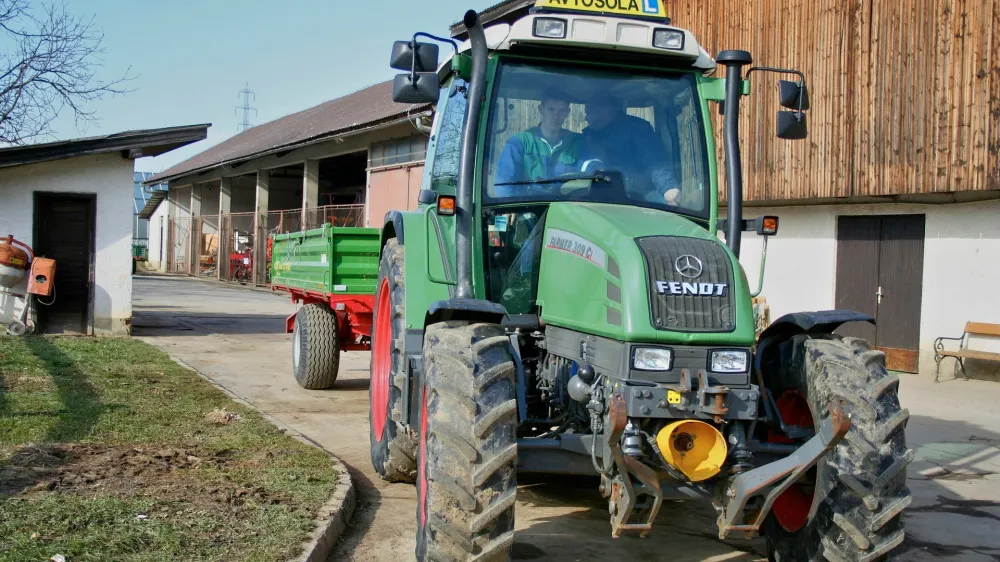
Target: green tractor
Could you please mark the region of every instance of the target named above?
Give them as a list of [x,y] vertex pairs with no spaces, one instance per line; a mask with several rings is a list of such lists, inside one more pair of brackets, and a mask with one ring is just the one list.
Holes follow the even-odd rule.
[[[757,67],[745,51],[722,51],[713,60],[689,32],[670,25],[658,0],[581,2],[574,12],[564,0],[542,0],[519,20],[485,27],[472,10],[463,19],[469,38],[441,65],[438,44],[449,41],[422,33],[394,45],[390,65],[398,70],[393,99],[403,103],[437,103],[418,211],[388,213],[382,233],[374,312],[370,395],[371,459],[381,478],[417,484],[418,561],[507,560],[513,543],[517,473],[596,475],[608,504],[612,536],[649,533],[665,500],[707,500],[718,510],[718,537],[764,535],[772,561],[879,561],[903,541],[902,510],[912,501],[904,479],[912,453],[904,444],[908,412],[899,405],[897,377],[886,372],[883,354],[864,341],[833,334],[841,324],[874,319],[851,311],[803,312],[782,317],[756,337],[749,282],[738,260],[742,233],[776,234],[777,218],[743,219],[738,117],[742,97],[750,94],[749,77],[756,72],[787,73],[799,79],[779,82],[778,137],[804,139],[809,95],[798,71]],[[711,110],[723,114],[729,213],[721,219]],[[725,78],[712,76],[721,64]]]

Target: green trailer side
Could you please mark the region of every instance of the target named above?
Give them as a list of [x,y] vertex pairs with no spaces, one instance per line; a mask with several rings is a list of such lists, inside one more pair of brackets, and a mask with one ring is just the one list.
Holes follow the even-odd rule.
[[311,293],[321,293],[327,295],[374,295],[378,273],[379,259],[380,229],[370,228],[334,227],[328,223],[321,228],[273,236],[271,267],[271,281],[274,286]]
[[340,351],[369,350],[371,345],[374,296],[378,277],[381,230],[371,228],[334,227],[326,223],[322,228],[286,234],[276,234],[271,239],[271,282],[274,290],[288,292],[294,301],[304,304],[297,312],[286,320],[286,330],[293,334],[292,371],[298,384],[305,389],[324,389],[332,387],[337,380]]

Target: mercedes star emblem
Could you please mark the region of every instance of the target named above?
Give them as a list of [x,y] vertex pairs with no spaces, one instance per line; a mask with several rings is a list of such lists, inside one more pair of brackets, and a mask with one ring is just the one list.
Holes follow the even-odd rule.
[[681,255],[675,262],[675,270],[682,276],[686,278],[693,279],[700,277],[703,272],[703,265],[700,259],[691,255]]

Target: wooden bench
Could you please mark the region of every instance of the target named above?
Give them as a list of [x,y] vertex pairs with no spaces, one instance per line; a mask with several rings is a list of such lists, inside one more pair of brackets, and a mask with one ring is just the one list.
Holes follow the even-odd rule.
[[[1000,353],[984,351],[980,351],[969,349],[971,336],[993,338],[1000,338],[1000,324],[995,324],[976,322],[967,322],[964,332],[961,336],[956,338],[940,337],[935,341],[935,360],[937,364],[937,370],[935,382],[939,382],[940,364],[945,357],[953,357],[959,362],[964,378],[968,380],[965,364],[965,359],[974,359],[1000,362]],[[943,340],[958,341],[960,347],[956,350],[944,350]]]

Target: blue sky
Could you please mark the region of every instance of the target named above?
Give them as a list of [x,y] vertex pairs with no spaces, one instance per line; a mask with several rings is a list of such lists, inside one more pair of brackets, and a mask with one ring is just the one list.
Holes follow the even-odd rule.
[[154,159],[140,159],[135,166],[138,171],[160,171],[236,134],[241,117],[234,110],[241,102],[238,93],[247,82],[256,95],[257,116],[250,122],[260,124],[391,78],[393,74],[387,63],[393,40],[408,38],[417,30],[446,36],[449,24],[459,20],[466,9],[484,9],[497,0],[217,0],[67,0],[67,8],[75,14],[93,16],[105,35],[104,76],[121,75],[131,66],[133,92],[91,104],[100,121],[78,130],[69,115],[62,116],[55,125],[59,139],[137,129],[212,122],[207,140]]

